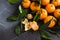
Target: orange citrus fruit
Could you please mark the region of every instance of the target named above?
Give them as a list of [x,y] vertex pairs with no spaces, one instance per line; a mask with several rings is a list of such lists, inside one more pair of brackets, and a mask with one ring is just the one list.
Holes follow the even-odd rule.
[[60,9],[56,9],[54,12],[54,16],[57,18],[59,18],[60,16]]
[[41,20],[45,19],[48,15],[47,11],[45,9],[41,9],[40,17],[40,21]]
[[56,6],[60,6],[60,0],[53,0],[52,3],[53,4]]
[[44,5],[44,6],[49,4],[50,2],[50,0],[41,0],[42,5]]
[[35,6],[36,11],[37,10],[40,10],[40,6]]
[[31,2],[26,0],[22,2],[22,6],[25,8],[29,8]]
[[48,4],[46,7],[47,12],[50,13],[54,12],[55,10],[55,6],[52,4]]
[[[55,17],[52,16],[48,16],[44,19],[44,23],[46,23],[49,22],[51,20],[51,21],[48,27],[48,28],[51,28],[54,27],[56,23],[55,21],[56,20]],[[51,19],[52,19],[52,20]]]
[[39,10],[40,10],[40,6],[38,4],[37,6],[35,2],[32,2],[30,6],[30,8],[32,11]]

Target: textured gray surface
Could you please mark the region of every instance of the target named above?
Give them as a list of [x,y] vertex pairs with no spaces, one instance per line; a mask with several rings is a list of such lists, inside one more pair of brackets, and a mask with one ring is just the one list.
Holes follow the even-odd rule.
[[15,36],[13,31],[12,31],[14,26],[15,26],[19,23],[17,22],[9,22],[7,21],[7,17],[8,17],[15,11],[15,7],[14,6],[9,4],[6,0],[0,0],[0,40],[10,40],[16,37],[16,34]]
[[[15,22],[11,22],[7,21],[6,17],[7,19],[15,10],[17,8],[7,2],[6,0],[0,0],[0,40],[40,40],[40,37],[38,32],[34,32],[33,35],[31,32],[27,32],[23,33],[19,36],[17,37],[14,33],[13,28],[14,30],[14,26],[15,26],[19,23],[17,21]],[[50,34],[50,35],[52,38],[52,40],[60,40],[60,36],[59,39],[57,36]]]

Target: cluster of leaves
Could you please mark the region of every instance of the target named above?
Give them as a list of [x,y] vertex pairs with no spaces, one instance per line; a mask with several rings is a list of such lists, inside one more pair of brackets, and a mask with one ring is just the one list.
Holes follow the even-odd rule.
[[[14,14],[14,15],[13,15],[7,18],[9,19],[7,20],[14,21],[20,20],[20,22],[18,26],[14,28],[16,29],[14,30],[17,35],[19,35],[21,33],[22,25],[21,21],[25,18],[28,12],[28,9],[26,9],[22,8],[21,4],[19,7],[19,9],[17,9],[17,10]],[[48,24],[49,26],[50,22],[52,19],[50,21],[45,24],[39,25],[42,23],[38,23],[39,27],[39,31],[41,32],[39,32],[41,36],[42,40],[51,40],[51,37],[47,34],[47,32],[51,33],[55,34],[56,35],[60,34],[60,33],[55,30],[60,29],[60,26],[56,27],[51,28],[53,29],[48,29]],[[39,19],[39,14],[36,14],[33,19],[34,21],[38,21]],[[13,4],[17,3],[19,1],[17,0],[9,0],[7,1]],[[41,4],[40,0],[36,0],[40,3],[38,4],[41,5]],[[16,12],[18,13],[16,14],[15,14]],[[59,18],[58,20],[60,21]],[[48,31],[46,32],[44,31]]]

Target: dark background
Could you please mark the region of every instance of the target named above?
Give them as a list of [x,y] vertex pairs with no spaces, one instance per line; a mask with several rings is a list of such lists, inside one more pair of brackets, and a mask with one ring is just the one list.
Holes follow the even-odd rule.
[[[41,40],[39,33],[37,32],[32,33],[28,31],[28,32],[23,33],[19,36],[16,36],[14,33],[14,28],[18,23],[18,21],[12,22],[7,21],[7,19],[11,14],[12,16],[12,14],[16,9],[15,5],[13,5],[9,4],[6,0],[0,0],[0,40]],[[56,35],[49,34],[52,38],[52,40],[60,40],[60,37],[54,36]]]

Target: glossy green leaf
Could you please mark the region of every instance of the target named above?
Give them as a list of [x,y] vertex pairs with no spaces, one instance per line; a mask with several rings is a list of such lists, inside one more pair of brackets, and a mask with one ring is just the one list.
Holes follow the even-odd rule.
[[19,13],[20,13],[18,9],[13,13],[13,15],[8,17],[7,19],[10,21],[17,21],[18,19],[18,17],[17,17]]
[[40,14],[36,14],[33,19],[35,21],[37,21],[39,18]]
[[21,34],[20,33],[20,27],[18,25],[15,29],[16,36],[17,35]]
[[17,19],[17,17],[15,16],[12,16],[8,17],[8,20],[12,21],[16,21]]
[[21,30],[22,28],[23,27],[21,22],[19,24]]
[[[20,4],[19,8],[20,9],[16,11],[17,13],[14,13],[14,15],[10,16],[8,19],[8,20],[13,21],[21,20],[25,18],[28,12],[28,9],[23,9]],[[16,16],[15,14],[17,14]]]
[[7,0],[9,3],[14,4],[20,1],[18,0]]
[[16,35],[17,35],[21,34],[22,24],[20,21],[19,26],[16,26],[14,32],[15,30]]
[[40,32],[41,38],[44,38],[42,40],[46,39],[47,40],[51,40],[51,38],[48,34],[47,32],[43,31]]
[[20,4],[19,9],[20,13],[18,15],[18,20],[20,20],[26,17],[27,13],[28,13],[28,9],[23,9]]
[[41,11],[39,9],[39,13],[35,15],[33,19],[34,21],[38,21],[41,14]]
[[19,5],[19,9],[20,13],[22,13],[22,9],[23,10],[21,5]]

